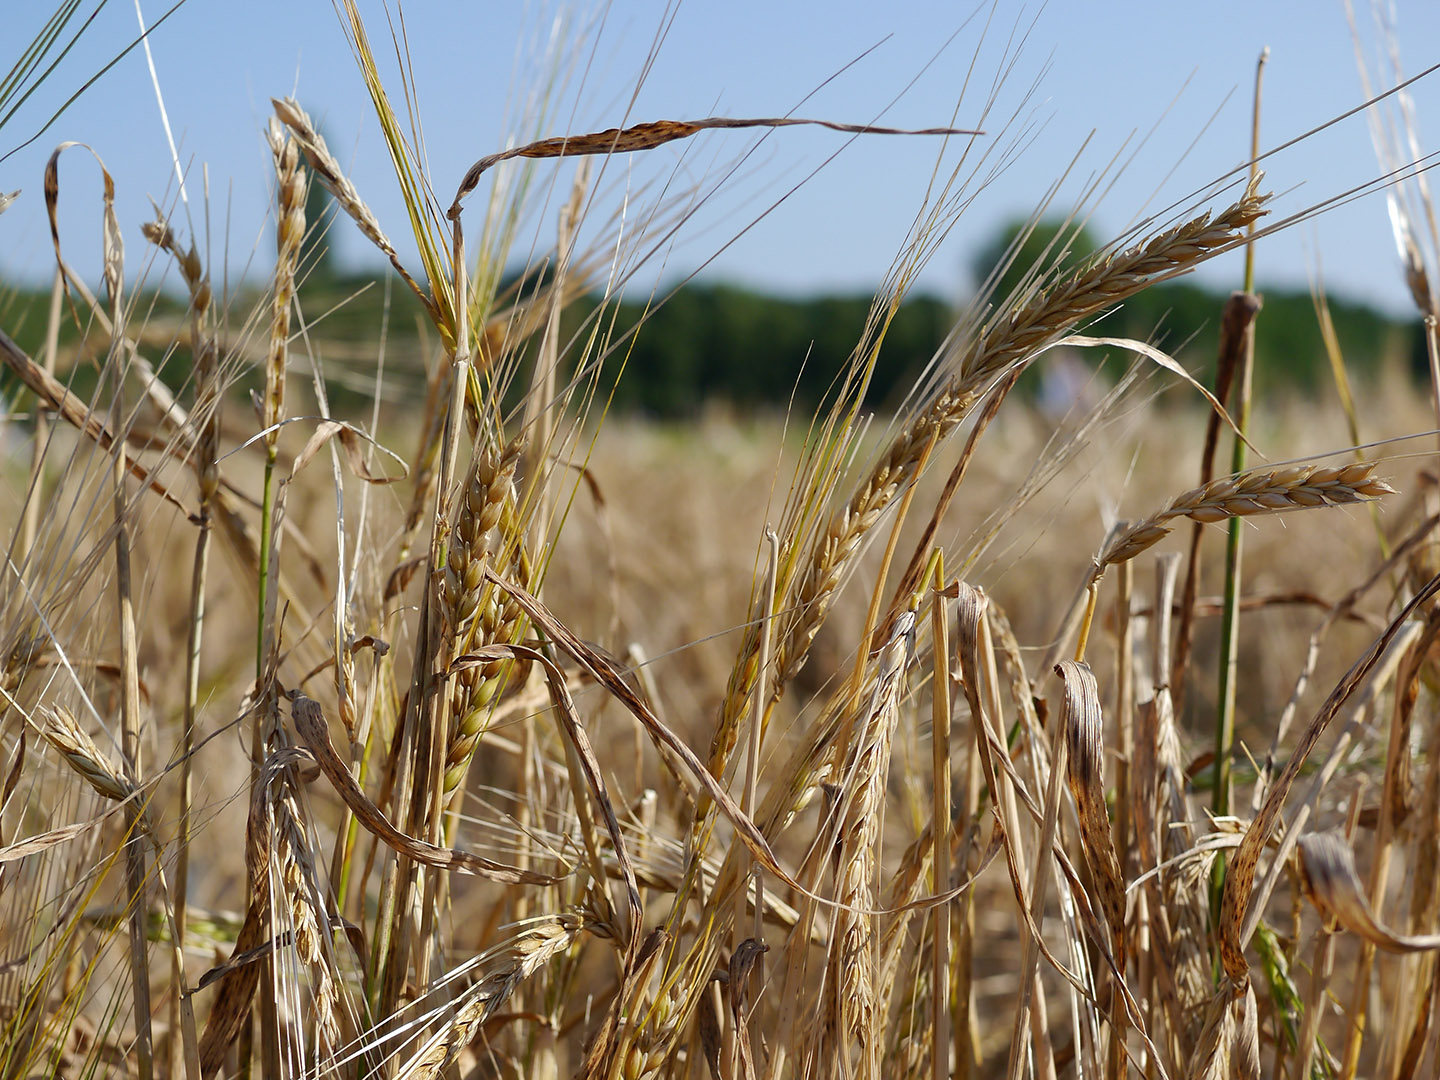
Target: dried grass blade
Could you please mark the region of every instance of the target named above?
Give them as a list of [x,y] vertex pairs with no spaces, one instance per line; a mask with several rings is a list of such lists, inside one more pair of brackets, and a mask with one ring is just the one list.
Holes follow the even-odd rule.
[[1392,930],[1381,921],[1374,911],[1359,878],[1351,848],[1339,834],[1321,833],[1303,836],[1298,843],[1303,889],[1322,914],[1332,917],[1344,928],[1359,935],[1375,947],[1391,953],[1410,953],[1440,949],[1440,934],[1408,935]]
[[73,839],[98,826],[120,810],[120,804],[116,803],[99,816],[86,821],[59,827],[36,834],[0,848],[0,865],[14,862],[45,851]]
[[[1064,686],[1064,729],[1068,752],[1067,780],[1077,804],[1083,849],[1100,889],[1101,905],[1117,943],[1123,938],[1125,915],[1125,890],[1105,802],[1103,723],[1097,683],[1087,664],[1066,660],[1057,665],[1056,671]],[[1117,954],[1117,961],[1123,964],[1123,954]]]
[[1248,440],[1219,400],[1197,380],[1177,361],[1159,348],[1137,339],[1121,337],[1096,337],[1076,334],[1065,337],[1056,346],[1091,348],[1104,347],[1122,348],[1146,357],[1163,369],[1177,376],[1202,395],[1218,420],[1223,421],[1252,451],[1256,449]]
[[[1037,824],[1045,821],[1043,812],[1016,771],[1003,741],[991,728],[985,711],[974,713],[980,760],[992,795],[998,788],[1004,799],[991,804],[1005,812],[997,817],[997,826],[1003,830],[1008,869],[1017,898],[1019,912],[1040,953],[1061,977],[1088,1001],[1095,1002],[1094,989],[1067,967],[1045,942],[1029,910],[1027,894],[1011,839],[1018,827],[1020,805]],[[1143,1015],[1127,985],[1112,953],[1110,935],[1089,903],[1084,885],[1062,847],[1056,844],[1051,848],[1056,864],[1068,882],[1078,918],[1114,978],[1129,1021],[1156,1062],[1158,1076],[1168,1076],[1158,1060],[1158,1053],[1145,1028]],[[965,688],[972,710],[980,710],[979,679],[981,653],[989,649],[989,620],[985,617],[986,597],[962,581],[958,585],[957,651],[965,678]],[[1003,786],[998,783],[1001,774],[1009,781]]]
[[110,269],[109,249],[114,236],[118,234],[118,227],[112,231],[108,219],[113,213],[115,190],[114,181],[103,160],[94,149],[85,143],[71,140],[60,143],[47,160],[44,176],[44,192],[46,208],[57,265],[62,275],[68,283],[70,279],[67,265],[62,256],[58,223],[58,201],[59,195],[58,162],[65,151],[79,146],[92,155],[102,174],[103,200],[109,210],[104,234],[106,253],[106,271]]
[[805,888],[782,868],[764,835],[706,768],[687,744],[658,719],[648,705],[635,693],[612,663],[564,627],[537,598],[487,567],[485,577],[514,597],[535,625],[578,662],[640,721],[655,742],[669,750],[684,766],[732,823],[737,835],[761,865],[788,885],[817,900],[826,901]]
[[900,129],[799,118],[736,118],[710,117],[693,121],[652,121],[625,128],[612,128],[593,133],[544,139],[483,157],[469,168],[462,179],[447,215],[452,221],[459,216],[463,199],[474,191],[484,173],[496,164],[515,158],[556,158],[573,156],[624,153],[648,150],[708,129],[775,128],[800,125],[818,126],[845,133],[886,135],[979,136],[982,131],[950,128]]
[[12,764],[0,793],[0,812],[7,805],[19,782],[26,754],[27,746],[26,731],[22,728],[18,736],[14,752],[12,756]]
[[[408,467],[404,459],[349,423],[333,420],[325,420],[320,423],[292,462],[290,473],[291,481],[305,467],[322,448],[333,439],[340,444],[346,462],[353,474],[366,483],[383,486],[404,479],[408,474]],[[366,443],[400,466],[400,474],[392,477],[370,469],[362,442]]]
[[1322,644],[1329,631],[1340,621],[1352,615],[1360,599],[1378,583],[1389,578],[1397,567],[1407,560],[1420,544],[1424,543],[1440,523],[1440,515],[1431,514],[1393,548],[1389,555],[1362,582],[1351,589],[1327,608],[1325,616],[1310,636],[1305,658],[1290,695],[1276,724],[1271,744],[1262,763],[1256,785],[1252,809],[1258,811],[1275,770],[1275,758],[1318,664]]
[[295,728],[328,781],[363,826],[386,845],[415,862],[484,877],[501,883],[546,885],[555,884],[560,878],[513,867],[464,851],[444,848],[419,840],[400,831],[365,794],[333,748],[320,704],[295,690],[290,695]]
[[51,409],[103,449],[113,450],[123,456],[127,472],[183,514],[193,523],[198,523],[197,515],[189,509],[143,466],[122,447],[116,448],[119,441],[109,427],[64,386],[32,359],[4,332],[0,330],[0,356],[17,377]]
[[[585,780],[604,817],[625,887],[629,912],[627,955],[632,959],[639,944],[642,913],[636,874],[598,762],[587,734],[582,725],[563,672],[551,659],[538,650],[525,646],[495,644],[457,658],[451,670],[458,670],[467,665],[485,664],[497,659],[529,660],[540,665],[545,674],[554,705],[561,719],[567,739],[573,746],[582,765]],[[600,868],[596,881],[605,881],[604,871]]]

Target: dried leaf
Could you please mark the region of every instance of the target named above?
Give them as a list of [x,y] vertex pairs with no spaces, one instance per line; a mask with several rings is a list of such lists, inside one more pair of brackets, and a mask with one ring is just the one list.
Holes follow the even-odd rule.
[[1253,451],[1259,452],[1240,430],[1218,399],[1177,361],[1161,350],[1152,345],[1137,339],[1118,337],[1093,337],[1082,335],[1069,335],[1049,347],[1108,347],[1121,348],[1146,357],[1162,368],[1177,376],[1203,396],[1215,414]]
[[819,896],[806,889],[782,868],[764,836],[687,745],[657,718],[646,703],[637,695],[610,661],[578,638],[558,621],[540,601],[518,585],[503,578],[488,566],[484,576],[513,597],[536,626],[579,663],[641,722],[653,740],[670,751],[680,761],[732,823],[738,836],[758,862],[787,885],[820,902],[831,904],[829,898]]
[[[394,483],[408,475],[408,469],[403,458],[389,450],[369,436],[357,430],[350,424],[334,420],[324,420],[316,429],[292,463],[290,474],[292,480],[313,458],[332,437],[340,442],[347,464],[354,475],[368,483],[379,485]],[[372,473],[367,464],[361,443],[363,439],[401,466],[401,473],[395,477]]]
[[634,152],[652,149],[670,142],[689,137],[703,130],[810,125],[847,133],[889,135],[981,135],[981,131],[949,128],[899,129],[788,117],[743,119],[712,117],[694,121],[653,121],[622,129],[610,128],[599,132],[540,140],[484,157],[471,166],[462,180],[447,215],[452,221],[459,217],[462,200],[475,189],[484,173],[498,163],[515,158],[545,158]]
[[1117,943],[1122,939],[1125,921],[1125,889],[1106,807],[1104,785],[1104,740],[1103,719],[1096,680],[1086,664],[1065,660],[1054,668],[1064,684],[1064,730],[1068,748],[1068,783],[1077,804],[1084,853],[1099,886],[1101,905]]
[[747,992],[752,973],[762,954],[768,951],[768,945],[749,937],[737,945],[729,963],[729,999],[738,1057],[739,1080],[755,1080],[756,1072],[751,1047],[751,1036],[748,1024]]
[[598,762],[587,734],[581,724],[563,672],[550,658],[540,651],[526,646],[494,644],[458,658],[452,666],[452,672],[502,659],[528,660],[539,664],[545,675],[553,703],[567,737],[575,749],[592,794],[604,817],[626,889],[631,937],[627,956],[632,962],[639,943],[638,931],[642,920],[641,902],[635,871]]
[[442,848],[411,837],[395,827],[365,794],[334,750],[320,704],[297,691],[289,693],[292,705],[292,717],[297,732],[306,744],[325,777],[364,827],[393,850],[416,862],[485,877],[499,882],[547,885],[556,883],[560,878],[510,866],[463,851]]
[[1440,935],[1404,935],[1391,930],[1375,914],[1358,875],[1352,850],[1341,835],[1330,832],[1306,834],[1298,842],[1303,887],[1307,895],[1321,912],[1333,917],[1346,929],[1361,936],[1377,948],[1391,953],[1408,953],[1440,949]]
[[[61,155],[67,150],[78,146],[90,152],[100,169],[102,176],[104,204],[108,210],[106,224],[106,261],[108,270],[111,240],[109,218],[113,213],[115,190],[114,180],[99,155],[87,144],[75,141],[66,141],[58,145],[47,161],[44,177],[44,192],[47,211],[58,268],[62,276],[68,280],[68,269],[60,248],[58,221],[58,200],[59,194],[58,165]],[[118,234],[118,223],[114,231]]]

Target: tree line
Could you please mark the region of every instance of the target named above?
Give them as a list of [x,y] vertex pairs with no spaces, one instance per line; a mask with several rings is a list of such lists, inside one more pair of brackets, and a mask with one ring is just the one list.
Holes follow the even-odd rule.
[[[796,409],[808,415],[827,398],[864,330],[872,298],[864,295],[799,298],[768,295],[738,285],[698,282],[680,287],[659,304],[622,300],[600,312],[598,298],[585,296],[568,311],[564,328],[578,334],[589,317],[602,319],[616,345],[605,360],[601,382],[615,409],[661,418],[684,418],[718,400],[742,409]],[[1101,318],[1091,331],[1102,336],[1139,338],[1168,351],[1204,382],[1213,370],[1224,292],[1184,280],[1152,287]],[[345,274],[328,258],[318,257],[300,295],[307,314],[326,314],[314,331],[315,340],[344,342],[359,368],[388,316],[392,357],[399,358],[419,309],[403,286],[386,291],[373,276]],[[1261,394],[1286,389],[1318,393],[1331,379],[1314,300],[1306,292],[1274,290],[1263,293],[1264,306],[1257,322],[1255,384]],[[919,293],[903,301],[884,335],[865,404],[875,409],[892,408],[942,346],[959,316],[954,303]],[[1088,235],[1051,222],[1031,229],[1012,222],[971,260],[972,277],[1000,297],[1023,283],[1023,268],[1039,264],[1067,273],[1095,250]],[[1424,342],[1418,320],[1396,320],[1367,305],[1330,298],[1330,314],[1351,377],[1361,381],[1390,364],[1424,369]],[[32,353],[42,342],[46,295],[38,290],[5,289],[0,282],[0,324]],[[183,318],[183,300],[160,293],[146,305],[152,317]],[[1115,349],[1107,356],[1092,349],[1080,357],[1087,365],[1106,364],[1113,380],[1130,359]],[[338,406],[363,403],[363,392],[340,379],[332,394]],[[1034,392],[1037,377],[1027,375],[1018,392]],[[394,380],[404,381],[404,361],[392,368]]]

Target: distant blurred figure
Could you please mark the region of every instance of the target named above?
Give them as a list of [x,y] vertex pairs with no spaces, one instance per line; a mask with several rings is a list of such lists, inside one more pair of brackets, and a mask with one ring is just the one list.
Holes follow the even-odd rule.
[[1048,422],[1057,427],[1072,412],[1083,416],[1098,405],[1103,396],[1103,389],[1097,382],[1097,376],[1072,349],[1055,349],[1040,359],[1040,386],[1036,401],[1036,408]]

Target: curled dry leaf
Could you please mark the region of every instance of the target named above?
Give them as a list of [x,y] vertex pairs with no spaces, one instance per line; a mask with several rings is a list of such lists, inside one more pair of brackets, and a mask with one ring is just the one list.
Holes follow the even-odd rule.
[[579,663],[638,719],[655,742],[669,750],[695,778],[735,827],[736,834],[763,867],[786,884],[819,901],[829,903],[829,898],[818,896],[805,888],[782,868],[764,835],[685,743],[658,719],[648,705],[636,694],[613,664],[563,626],[537,598],[487,567],[486,577],[515,598],[536,626]]
[[[404,459],[349,423],[328,419],[321,422],[292,463],[290,479],[294,478],[332,438],[339,442],[348,467],[356,477],[370,484],[384,485],[396,482],[408,475],[408,467]],[[369,444],[400,466],[399,475],[391,476],[374,472],[367,463],[362,442]]]
[[693,121],[653,121],[621,129],[613,128],[593,133],[545,139],[484,157],[471,166],[463,178],[447,215],[452,220],[459,218],[463,199],[474,191],[484,173],[498,163],[515,158],[556,158],[572,156],[623,153],[648,150],[708,129],[773,128],[802,125],[818,126],[845,133],[891,135],[980,135],[981,131],[952,128],[899,129],[797,118],[736,118],[710,117]]
[[1379,949],[1394,953],[1407,953],[1440,949],[1440,934],[1420,935],[1401,934],[1387,927],[1374,912],[1356,869],[1353,852],[1341,835],[1331,832],[1307,834],[1298,841],[1303,890],[1321,912],[1334,918],[1344,928],[1359,935]]
[[[76,141],[66,141],[58,145],[47,161],[44,177],[44,193],[57,266],[68,282],[68,267],[61,254],[58,221],[59,180],[58,175],[59,159],[64,152],[77,146],[89,151],[99,167],[102,175],[103,193],[102,197],[106,211],[105,233],[106,251],[106,269],[110,269],[111,220],[115,194],[114,180],[100,156],[87,144]],[[118,225],[114,231],[118,234]]]
[[412,837],[399,830],[365,794],[334,750],[319,703],[294,690],[290,695],[292,705],[292,717],[297,732],[306,744],[323,774],[363,826],[388,846],[416,862],[489,878],[502,883],[547,885],[556,883],[560,878],[502,864],[468,852],[438,847]]
[[627,966],[633,962],[639,945],[639,929],[642,917],[641,901],[635,871],[598,762],[588,737],[581,723],[563,673],[555,663],[542,652],[525,646],[494,644],[458,658],[451,671],[501,658],[528,659],[540,665],[546,677],[552,700],[566,736],[575,750],[586,782],[604,817],[626,890],[631,932],[627,950]]
[[759,962],[761,955],[768,951],[768,945],[749,937],[737,945],[729,963],[728,973],[729,977],[731,1022],[735,1031],[735,1043],[738,1057],[737,1070],[740,1080],[754,1080],[756,1071],[751,1048],[752,1038],[748,1022],[749,1013],[747,988],[753,970]]
[[1097,337],[1075,334],[1067,336],[1047,347],[1085,348],[1112,347],[1125,349],[1147,358],[1165,370],[1177,376],[1202,396],[1218,418],[1253,451],[1255,449],[1215,395],[1196,379],[1175,359],[1155,346],[1137,339],[1124,337]]
[[1096,680],[1086,664],[1067,660],[1057,665],[1055,669],[1064,686],[1064,730],[1067,743],[1068,783],[1078,806],[1082,845],[1100,892],[1101,906],[1117,943],[1122,940],[1125,920],[1125,887],[1113,840],[1104,794],[1104,741],[1103,720]]

